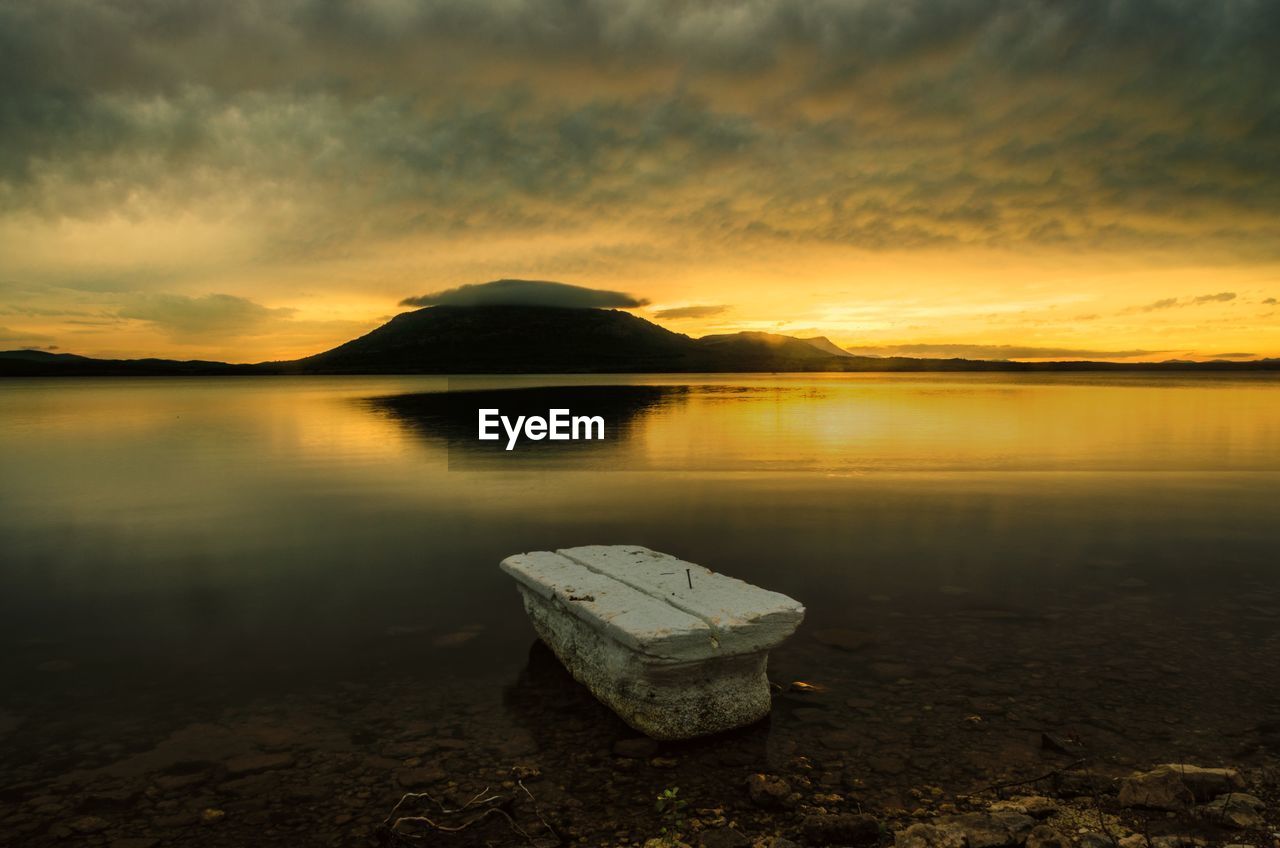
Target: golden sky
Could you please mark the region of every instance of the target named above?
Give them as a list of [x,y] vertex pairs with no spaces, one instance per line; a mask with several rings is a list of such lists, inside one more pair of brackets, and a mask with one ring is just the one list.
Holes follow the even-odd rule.
[[746,3],[492,0],[303,0],[173,3],[0,2],[0,348],[37,347],[84,354],[258,361],[314,354],[379,325],[409,297],[498,278],[546,279],[628,293],[649,303],[632,311],[688,335],[753,330],[824,336],[856,352],[983,357],[1145,359],[1280,356],[1280,5],[1129,0],[1070,3],[880,0]]

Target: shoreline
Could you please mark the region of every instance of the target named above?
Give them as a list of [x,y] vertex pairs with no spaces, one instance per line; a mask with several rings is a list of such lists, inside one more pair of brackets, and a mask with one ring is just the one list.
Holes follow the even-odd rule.
[[[450,752],[448,757],[369,755],[320,767],[306,753],[280,750],[234,756],[219,763],[174,761],[151,773],[102,780],[72,773],[41,787],[3,786],[8,812],[0,824],[23,845],[85,844],[122,848],[240,845],[323,845],[498,844],[618,846],[622,847],[781,848],[870,845],[922,848],[981,846],[1165,848],[1224,845],[1272,846],[1277,830],[1277,760],[1239,770],[1230,766],[1207,770],[1209,781],[1165,779],[1157,769],[1120,776],[1114,768],[1096,769],[1076,760],[1028,778],[991,784],[985,791],[953,793],[929,784],[908,788],[894,802],[861,781],[846,781],[818,771],[803,753],[772,773],[738,768],[741,780],[727,780],[723,767],[699,775],[675,747],[633,737],[620,740],[592,772],[607,771],[612,803],[578,797],[565,782],[566,772],[533,754],[481,768],[488,755],[448,739],[396,743],[401,754],[428,747]],[[661,835],[666,823],[643,788],[655,796],[673,787],[688,806],[674,841]],[[440,760],[477,762],[471,776],[444,769]]]
[[[42,756],[6,766],[0,827],[25,846],[88,845],[121,848],[181,846],[513,845],[653,848],[667,822],[655,808],[656,796],[674,787],[685,806],[679,841],[694,848],[825,848],[850,845],[981,846],[1169,848],[1239,844],[1270,848],[1280,827],[1280,737],[1269,723],[1232,743],[1241,756],[1195,757],[1146,745],[1147,757],[1083,746],[1079,739],[1050,732],[983,769],[962,767],[965,754],[989,734],[984,720],[964,721],[932,781],[924,743],[892,735],[858,749],[845,749],[842,733],[870,739],[876,725],[855,720],[824,723],[816,736],[796,737],[794,710],[820,711],[829,693],[797,683],[775,692],[772,717],[751,727],[698,740],[660,744],[629,729],[563,673],[532,662],[495,706],[476,704],[461,690],[443,694],[426,683],[348,684],[193,717],[167,731],[140,722],[112,728],[97,741],[42,749]],[[1134,794],[1124,780],[1166,762],[1230,769],[1239,777],[1213,772],[1184,797],[1176,787],[1183,775],[1139,779],[1147,794]],[[6,743],[36,744],[36,734],[58,731],[11,714],[3,727]],[[425,816],[435,824],[404,822],[392,832],[395,817]]]

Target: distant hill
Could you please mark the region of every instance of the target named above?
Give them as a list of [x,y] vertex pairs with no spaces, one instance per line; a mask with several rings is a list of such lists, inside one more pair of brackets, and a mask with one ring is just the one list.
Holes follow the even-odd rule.
[[20,360],[24,361],[42,363],[86,362],[91,360],[87,357],[66,353],[55,353],[41,350],[21,349],[23,350],[0,351],[0,359]]
[[74,354],[29,350],[0,351],[0,377],[7,376],[194,376],[263,373],[260,366],[196,360],[181,361],[151,358],[128,360],[95,359]]
[[606,309],[495,305],[491,306],[434,306],[403,313],[367,334],[325,352],[294,361],[251,364],[153,359],[99,360],[70,354],[28,350],[0,352],[0,376],[152,376],[423,373],[448,374],[874,371],[1233,371],[1280,370],[1280,360],[1142,363],[1070,362],[1030,362],[855,356],[822,337],[804,339],[759,332],[713,335],[697,339],[670,331],[624,311]]
[[820,350],[832,355],[846,357],[851,357],[855,355],[836,345],[827,338],[823,336],[802,338],[800,340],[809,344]]
[[[810,341],[783,335],[752,331],[729,334],[707,335],[696,341],[709,352],[742,365],[744,370],[752,371],[757,370],[812,370],[813,365],[828,362],[834,355]],[[834,356],[849,356],[848,352],[840,351]]]

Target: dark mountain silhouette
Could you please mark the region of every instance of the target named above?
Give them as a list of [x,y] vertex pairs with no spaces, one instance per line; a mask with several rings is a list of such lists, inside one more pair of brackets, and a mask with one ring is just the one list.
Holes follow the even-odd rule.
[[693,338],[669,331],[626,312],[602,309],[498,305],[494,306],[436,306],[400,314],[372,332],[324,353],[281,365],[289,372],[359,373],[371,371],[405,373],[523,373],[680,371],[695,370],[708,364],[704,349]]
[[323,353],[293,361],[250,364],[153,359],[101,360],[69,354],[27,350],[0,352],[0,376],[52,376],[432,373],[439,374],[856,371],[1227,371],[1280,370],[1280,359],[1241,361],[1122,363],[1081,361],[1033,362],[857,356],[841,350],[824,338],[801,339],[775,334],[751,332],[694,338],[665,329],[626,312],[607,309],[492,305],[488,306],[434,306],[400,314],[372,332]]

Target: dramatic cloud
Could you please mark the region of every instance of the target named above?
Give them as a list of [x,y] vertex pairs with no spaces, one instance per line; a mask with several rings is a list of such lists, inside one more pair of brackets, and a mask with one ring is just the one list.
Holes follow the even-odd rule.
[[479,284],[467,284],[459,287],[403,299],[399,305],[419,307],[440,305],[465,306],[505,305],[562,307],[573,308],[633,308],[646,305],[648,301],[623,292],[594,289],[551,281],[505,279]]
[[[840,325],[821,304],[862,303],[888,290],[948,306],[971,322],[953,337],[1005,342],[1031,337],[1009,323],[992,336],[964,304],[997,289],[1007,301],[1035,300],[1054,277],[1081,297],[1044,321],[1068,326],[1071,314],[1099,314],[1086,333],[1036,334],[1111,350],[1190,344],[1189,314],[1158,298],[1205,282],[1159,280],[1161,270],[1199,269],[1215,288],[1264,292],[1280,262],[1280,4],[1255,0],[842,0],[626,3],[621,0],[215,0],[113,2],[0,0],[0,248],[6,275],[47,293],[23,300],[24,309],[181,312],[185,308],[137,302],[144,292],[196,299],[213,290],[300,310],[258,323],[260,329],[328,321],[371,320],[404,291],[438,291],[461,281],[512,277],[574,279],[597,288],[642,291],[661,304],[730,304],[745,322],[795,317],[838,339],[867,338],[856,320]],[[66,339],[67,322],[47,315],[5,316],[5,324]],[[937,338],[938,324],[955,318],[939,308],[884,339]],[[1263,349],[1266,319],[1254,315],[1247,335],[1212,340],[1214,349]],[[147,327],[129,321],[98,349],[122,351]],[[207,339],[253,323],[194,320]],[[993,290],[971,281],[996,268],[1011,273]],[[1141,267],[1142,280],[1109,276]],[[164,313],[152,327],[176,326]]]
[[726,305],[693,305],[689,306],[663,309],[654,311],[654,317],[658,319],[688,319],[713,317],[727,312],[730,307]]
[[1152,0],[1005,3],[987,0],[702,4],[459,0],[360,4],[315,0],[100,4],[53,0],[34,4],[0,1],[0,210],[58,218],[187,209],[251,213],[282,244],[303,251],[376,232],[557,229],[605,220],[729,239],[828,242],[883,249],[966,244],[1170,248],[1280,255],[1279,7],[1274,4]]
[[248,299],[227,294],[210,294],[199,297],[164,294],[156,294],[138,298],[135,304],[120,310],[119,317],[149,322],[180,340],[202,339],[211,336],[222,338],[252,335],[278,319],[287,319],[297,311],[291,308],[269,308]]
[[1124,359],[1152,356],[1166,351],[1140,350],[1104,350],[1006,345],[956,344],[905,344],[870,347],[851,346],[846,349],[856,355],[1010,360],[1037,359]]

